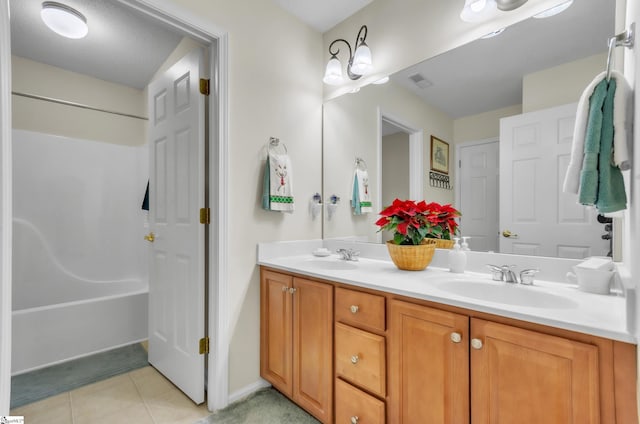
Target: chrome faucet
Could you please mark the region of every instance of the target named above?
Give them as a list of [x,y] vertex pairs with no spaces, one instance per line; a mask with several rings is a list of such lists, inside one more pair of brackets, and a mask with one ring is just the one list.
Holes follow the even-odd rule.
[[526,269],[520,272],[520,276],[519,280],[514,270],[513,272],[514,265],[507,265],[499,266],[488,264],[486,265],[491,271],[493,280],[514,284],[520,283],[524,285],[533,285],[535,274],[540,271],[537,269]]
[[336,251],[341,257],[341,259],[348,261],[358,261],[358,257],[360,253],[359,251],[355,251],[354,249],[343,249],[341,248]]

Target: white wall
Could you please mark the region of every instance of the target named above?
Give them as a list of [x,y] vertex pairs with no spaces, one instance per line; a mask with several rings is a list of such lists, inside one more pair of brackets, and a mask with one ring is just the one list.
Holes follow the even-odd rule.
[[454,120],[453,125],[453,139],[455,143],[482,140],[499,136],[499,122],[501,118],[509,116],[517,115],[522,113],[522,105],[514,105],[508,107],[468,116]]
[[[146,116],[146,103],[143,91],[80,74],[13,55],[12,60],[12,90],[21,93],[34,94],[87,105],[98,108],[141,116]],[[146,121],[142,120],[69,106],[12,95],[13,128],[84,139],[134,146],[146,144]]]

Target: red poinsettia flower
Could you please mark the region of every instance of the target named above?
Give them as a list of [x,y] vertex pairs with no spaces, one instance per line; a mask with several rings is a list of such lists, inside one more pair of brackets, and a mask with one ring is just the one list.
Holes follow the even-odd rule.
[[421,243],[426,238],[434,238],[449,239],[459,231],[456,219],[461,216],[460,212],[449,204],[443,205],[435,202],[427,203],[423,200],[419,202],[395,199],[392,204],[380,212],[381,218],[376,221],[376,225],[380,227],[380,231],[385,230],[394,232],[394,243],[416,245]]

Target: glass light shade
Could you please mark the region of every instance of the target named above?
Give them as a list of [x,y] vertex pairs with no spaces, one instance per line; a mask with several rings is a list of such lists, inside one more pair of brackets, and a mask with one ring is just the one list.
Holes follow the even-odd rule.
[[535,18],[541,19],[542,18],[547,18],[553,16],[554,16],[564,11],[572,5],[573,1],[574,0],[569,0],[538,14],[533,16]]
[[342,83],[343,79],[342,70],[342,66],[340,62],[336,56],[332,56],[327,64],[323,82],[330,85],[337,85]]
[[74,9],[63,4],[55,2],[45,2],[42,4],[41,17],[44,23],[53,31],[62,36],[73,39],[79,39],[85,37],[88,32],[88,28],[85,17],[80,13]]
[[516,9],[520,7],[525,4],[528,0],[496,0],[497,6],[498,9],[502,11],[511,11]]
[[352,64],[351,65],[351,72],[356,75],[364,75],[368,72],[373,68],[372,63],[372,59],[371,52],[368,46],[363,42],[358,47],[355,52]]
[[497,6],[495,0],[465,0],[465,4],[460,14],[460,19],[466,22],[477,22],[489,19],[497,13]]

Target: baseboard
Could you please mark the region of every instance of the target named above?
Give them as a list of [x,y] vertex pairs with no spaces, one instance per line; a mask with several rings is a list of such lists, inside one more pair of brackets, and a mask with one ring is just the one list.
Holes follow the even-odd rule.
[[249,395],[261,389],[272,386],[270,383],[263,379],[259,379],[259,380],[253,383],[231,393],[230,393],[228,398],[229,404],[236,402],[243,399]]

